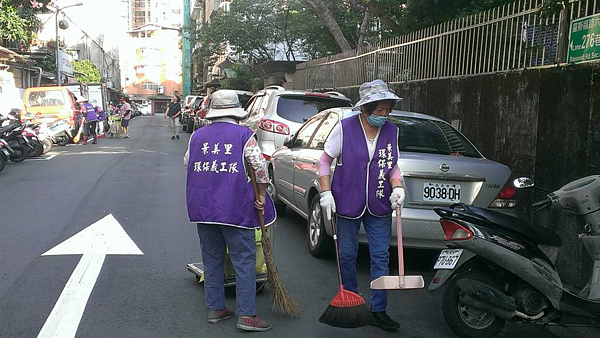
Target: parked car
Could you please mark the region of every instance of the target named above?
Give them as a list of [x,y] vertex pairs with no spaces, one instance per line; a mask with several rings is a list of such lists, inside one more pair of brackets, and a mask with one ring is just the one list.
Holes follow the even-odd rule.
[[23,95],[23,104],[26,110],[26,115],[36,119],[46,119],[51,122],[58,119],[63,119],[68,120],[71,130],[74,131],[79,128],[79,121],[80,115],[76,97],[70,90],[63,86],[48,86],[46,87],[34,87],[26,88]]
[[187,95],[182,103],[182,109],[181,118],[182,130],[191,133],[194,129],[194,116],[195,112],[193,109],[194,102],[199,98],[203,96]]
[[237,93],[240,103],[243,108],[247,106],[248,103],[254,94],[253,92],[249,91],[239,90],[235,90],[236,94]]
[[[444,249],[444,234],[439,224],[439,218],[433,211],[434,206],[447,206],[459,202],[478,207],[487,207],[514,214],[516,203],[514,199],[515,193],[509,168],[502,164],[486,159],[467,138],[445,121],[429,115],[393,110],[388,119],[400,129],[398,144],[400,152],[399,161],[406,191],[406,199],[402,215],[403,225],[404,245],[411,248]],[[331,131],[342,119],[359,113],[347,108],[334,108],[319,113],[304,123],[297,133],[287,140],[284,146],[272,154],[269,168],[272,182],[270,189],[280,213],[287,207],[308,220],[308,247],[313,256],[321,256],[327,253],[331,247],[332,225],[323,219],[319,199],[318,162]],[[366,243],[366,235],[362,228],[359,237],[360,243]],[[396,243],[396,232],[393,226],[391,243]]]
[[206,114],[207,114],[210,103],[210,95],[201,98],[197,98],[194,102],[193,108],[194,114],[194,122],[193,129],[188,132],[192,132],[197,129],[206,125],[209,123],[205,118]]
[[343,95],[335,92],[319,93],[287,90],[279,86],[270,86],[258,92],[251,98],[246,107],[249,116],[240,122],[255,131],[258,138],[259,144],[265,158],[269,159],[277,148],[281,147],[285,138],[298,130],[304,122],[320,111],[335,107],[352,107],[351,101]]

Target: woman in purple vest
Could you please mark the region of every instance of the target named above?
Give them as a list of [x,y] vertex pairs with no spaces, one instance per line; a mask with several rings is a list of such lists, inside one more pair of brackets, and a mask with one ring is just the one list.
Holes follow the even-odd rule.
[[[319,174],[321,190],[320,203],[328,220],[335,215],[343,284],[345,289],[358,293],[356,270],[356,261],[358,250],[358,233],[362,222],[367,234],[371,261],[370,275],[371,281],[381,276],[389,275],[389,256],[388,252],[391,236],[391,215],[397,205],[402,205],[405,196],[398,164],[398,128],[386,119],[392,108],[401,99],[388,89],[387,84],[381,80],[375,80],[359,86],[360,101],[355,105],[354,110],[360,110],[360,114],[344,119],[333,130],[325,145],[325,150],[319,162]],[[370,305],[375,325],[385,330],[396,331],[400,325],[386,314],[387,294],[386,290],[372,290],[370,300]],[[337,159],[333,181],[329,181],[332,159]]]
[[[197,229],[201,244],[205,276],[204,287],[209,323],[215,323],[233,317],[234,312],[226,308],[224,290],[224,271],[225,253],[227,247],[236,275],[237,329],[249,331],[265,331],[272,328],[257,317],[255,304],[256,282],[255,268],[256,252],[255,229],[260,228],[258,212],[262,212],[267,226],[273,223],[276,217],[274,205],[266,190],[269,181],[267,164],[258,145],[253,131],[246,127],[238,125],[238,119],[245,117],[247,113],[242,109],[236,92],[232,90],[218,90],[211,95],[211,106],[205,118],[213,120],[211,124],[195,131],[190,139],[188,151],[183,159],[187,169],[186,199],[190,221],[197,224]],[[259,189],[259,199],[255,200],[253,189],[246,170],[246,163],[254,168]]]

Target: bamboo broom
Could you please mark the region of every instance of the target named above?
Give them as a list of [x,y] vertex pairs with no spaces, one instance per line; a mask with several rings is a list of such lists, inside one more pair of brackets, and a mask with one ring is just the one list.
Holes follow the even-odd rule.
[[[275,263],[271,245],[270,236],[267,235],[262,212],[258,210],[258,216],[262,234],[261,242],[267,268],[267,276],[270,287],[273,290],[271,296],[274,308],[280,313],[285,316],[294,318],[298,318],[301,312],[301,308],[297,302],[285,288],[280,279]],[[256,200],[260,199],[254,170],[251,164],[248,168]]]

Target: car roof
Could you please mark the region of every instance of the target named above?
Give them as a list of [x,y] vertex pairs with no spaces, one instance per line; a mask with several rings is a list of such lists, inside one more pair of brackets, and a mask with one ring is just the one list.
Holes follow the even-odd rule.
[[[447,122],[440,118],[430,115],[422,113],[413,112],[400,110],[392,110],[389,116],[395,116],[408,117],[425,119],[438,121],[443,122]],[[359,113],[359,111],[353,111],[351,107],[338,107],[336,108],[331,108],[327,110],[323,111],[323,113],[329,111],[336,110],[342,114],[343,118],[346,118],[355,115]]]
[[233,90],[239,95],[246,95],[250,96],[254,95],[254,92],[242,90]]
[[253,95],[265,95],[267,92],[276,91],[275,95],[279,96],[282,95],[296,95],[300,96],[300,95],[304,96],[308,94],[314,94],[315,96],[319,96],[346,100],[350,100],[344,94],[337,92],[333,91],[321,92],[317,92],[298,90],[285,89],[284,87],[272,85],[260,90]]

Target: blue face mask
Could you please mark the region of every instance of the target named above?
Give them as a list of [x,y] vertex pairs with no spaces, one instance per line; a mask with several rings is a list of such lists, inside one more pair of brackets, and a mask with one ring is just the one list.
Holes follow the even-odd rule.
[[383,116],[379,116],[372,114],[370,114],[367,118],[368,123],[372,126],[375,127],[380,127],[384,125],[387,120],[387,117]]

